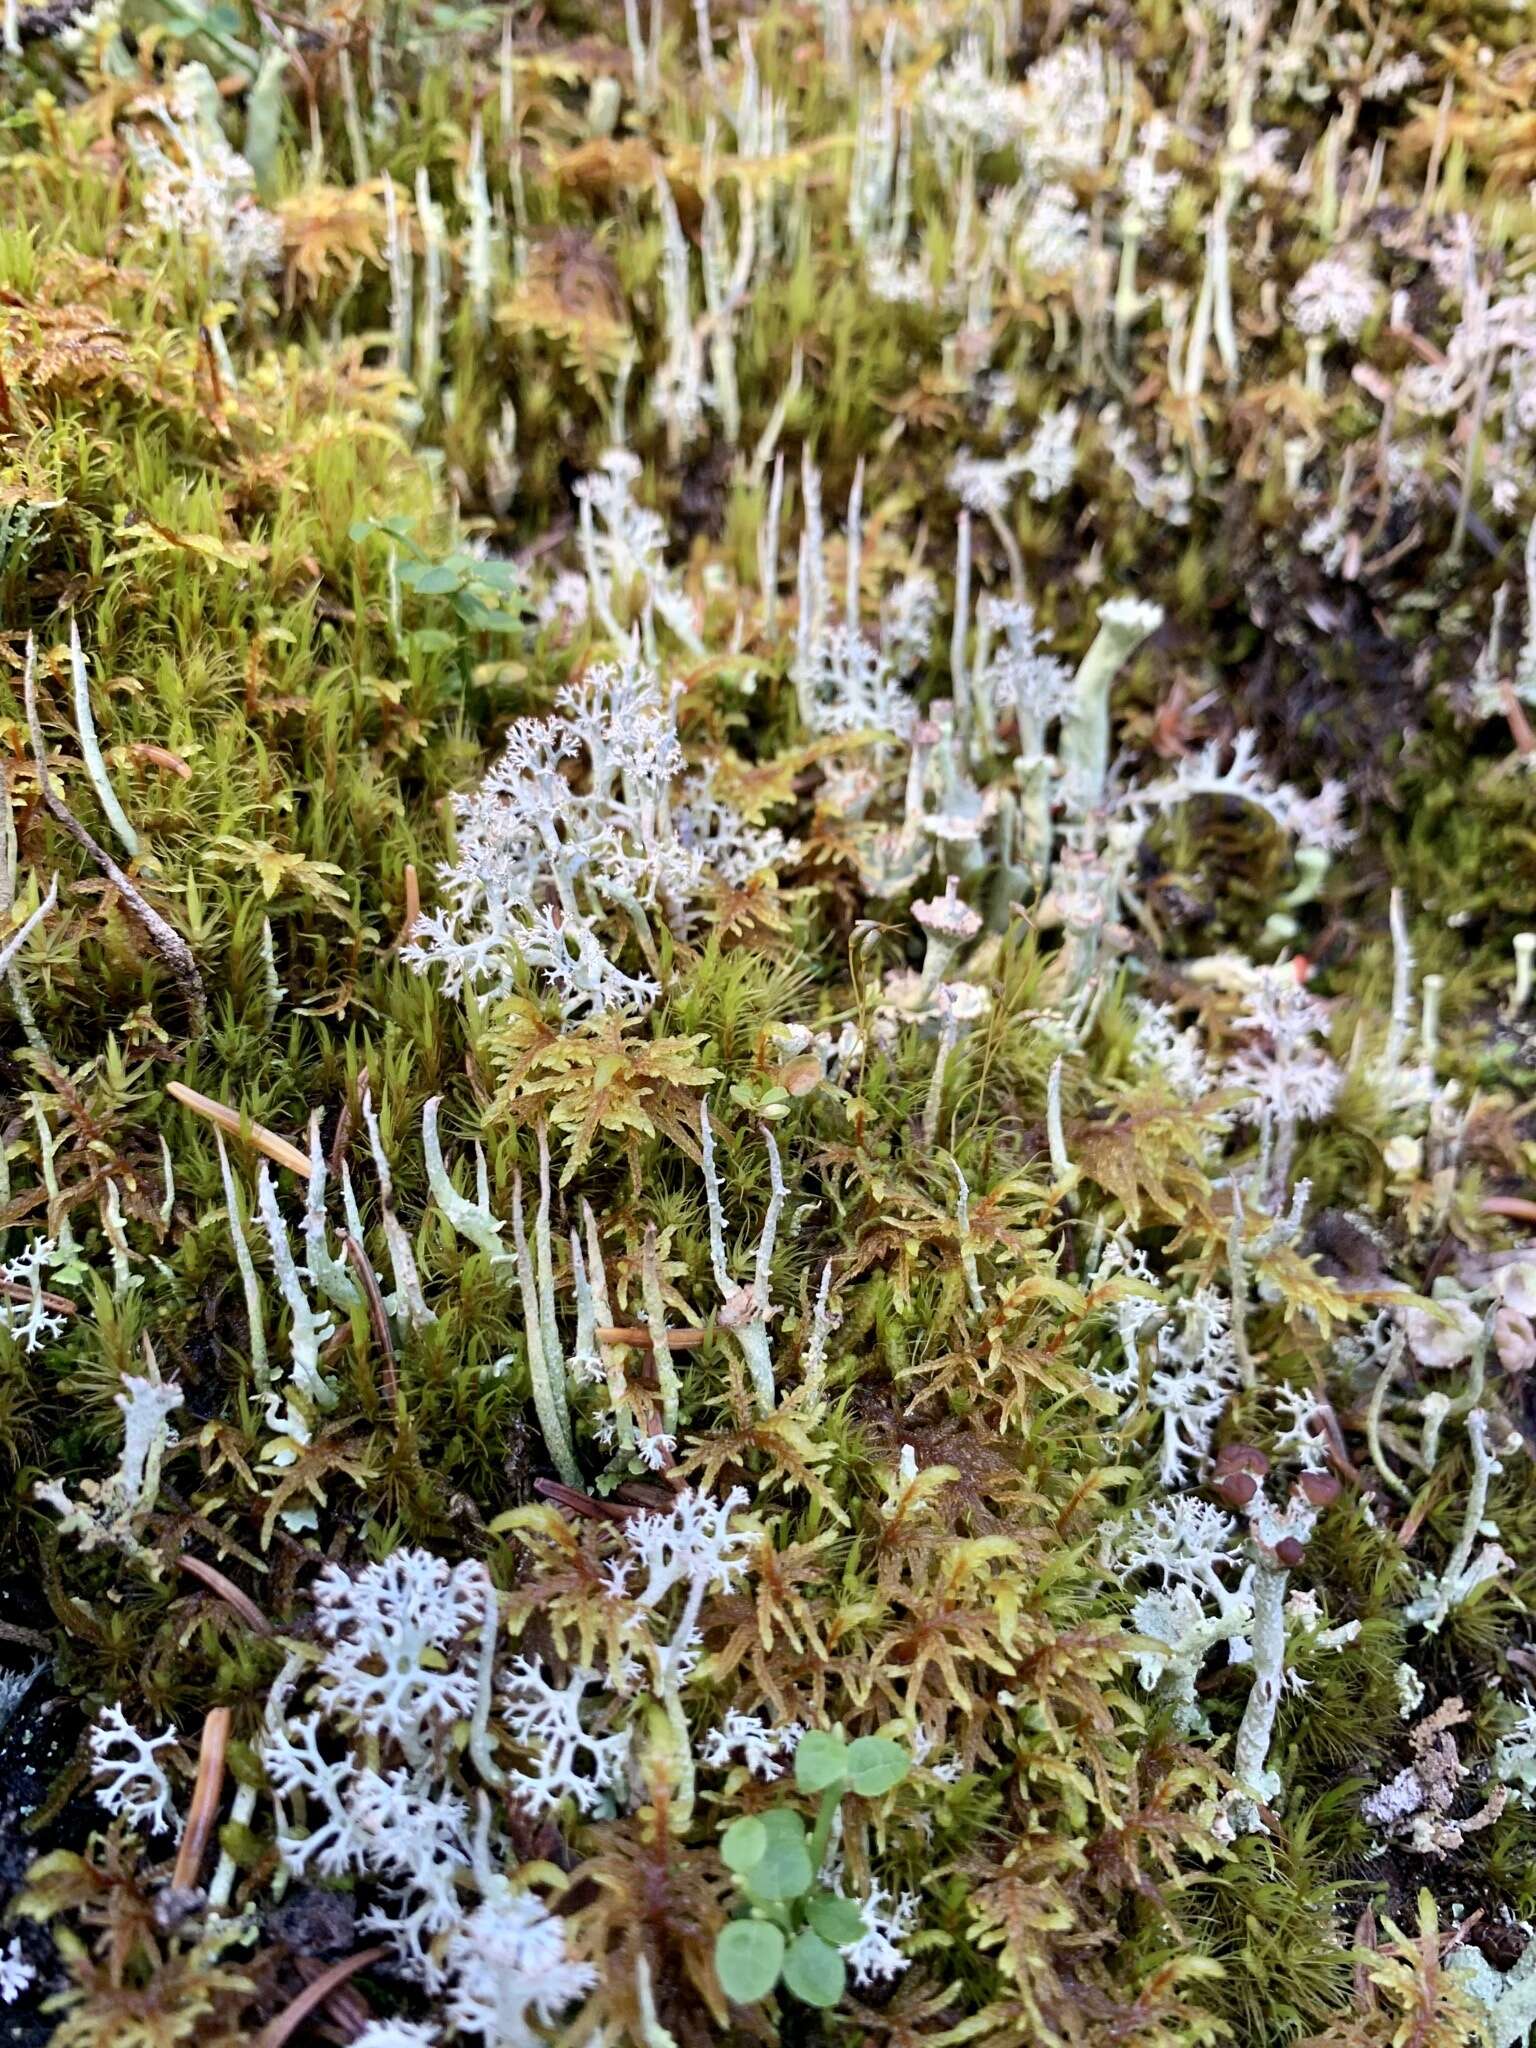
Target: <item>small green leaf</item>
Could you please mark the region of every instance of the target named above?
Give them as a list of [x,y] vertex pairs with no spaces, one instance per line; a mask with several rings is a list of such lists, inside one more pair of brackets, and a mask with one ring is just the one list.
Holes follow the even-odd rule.
[[814,1876],[806,1841],[804,1824],[799,1815],[788,1809],[772,1809],[759,1818],[767,1837],[763,1855],[742,1878],[751,1897],[767,1903],[801,1896],[811,1888]]
[[730,2000],[745,2005],[766,1996],[778,1979],[785,1952],[785,1940],[779,1929],[763,1921],[739,1920],[721,1929],[715,1940],[715,1965],[722,1989]]
[[801,1792],[816,1794],[840,1782],[848,1773],[849,1751],[841,1732],[812,1730],[803,1736],[798,1746],[795,1759],[795,1779]]
[[239,1869],[252,1869],[259,1863],[266,1852],[266,1844],[254,1830],[231,1820],[218,1830],[219,1847]]
[[794,1843],[804,1845],[806,1833],[805,1822],[799,1813],[792,1808],[774,1807],[758,1816],[769,1837],[770,1845]]
[[793,1939],[783,1957],[782,1970],[786,1987],[806,2004],[824,2009],[835,2005],[843,1994],[846,1980],[845,1964],[838,1951],[810,1929],[804,1929]]
[[508,594],[520,591],[525,581],[524,573],[516,563],[502,559],[472,560],[471,571],[476,581],[494,590]]
[[407,565],[402,565],[399,573],[401,582],[408,582],[421,595],[445,594],[457,590],[462,582],[462,573],[453,561],[416,567],[413,574],[407,575]]
[[806,1910],[807,1919],[814,1931],[830,1944],[839,1948],[859,1941],[865,1932],[863,1917],[856,1901],[820,1891],[809,1900]]
[[809,1855],[803,1846],[795,1849],[769,1849],[759,1863],[742,1877],[750,1898],[761,1903],[773,1903],[802,1896],[810,1887],[814,1876]]
[[491,632],[520,632],[525,628],[521,614],[488,607],[482,600],[472,594],[460,591],[455,598],[455,606],[461,618],[472,630]]
[[847,1762],[849,1779],[855,1793],[867,1798],[877,1797],[901,1783],[910,1771],[910,1760],[899,1744],[882,1737],[860,1737],[849,1746]]
[[739,1874],[746,1873],[760,1862],[768,1846],[768,1831],[759,1818],[744,1815],[734,1821],[725,1831],[720,1844],[722,1859],[731,1870]]

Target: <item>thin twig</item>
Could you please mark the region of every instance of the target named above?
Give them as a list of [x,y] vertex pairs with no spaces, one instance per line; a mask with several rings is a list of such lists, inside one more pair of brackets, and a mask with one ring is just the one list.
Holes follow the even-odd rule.
[[[0,972],[8,973],[34,931],[57,906],[58,877],[54,875],[47,894],[38,906],[13,934],[8,935],[0,946]],[[3,907],[9,909],[8,903]]]
[[[339,1105],[336,1127],[328,1162],[328,1168],[331,1176],[339,1178],[346,1160],[354,1123],[350,1099],[344,1096]],[[366,1086],[366,1069],[361,1078],[361,1084]]]
[[310,1177],[310,1161],[302,1151],[263,1125],[243,1118],[238,1112],[179,1081],[166,1082],[166,1092],[183,1105],[217,1125],[229,1135],[244,1139],[271,1160],[306,1180]]
[[[353,2040],[364,2031],[375,2015],[373,2007],[355,1985],[348,1984],[331,1990],[326,2001],[328,2017],[346,2040]],[[316,1981],[326,1966],[317,1958],[302,1956],[294,1958],[294,1966],[306,1984]]]
[[[602,1344],[646,1346],[652,1342],[651,1333],[645,1326],[604,1326],[594,1329],[595,1339]],[[699,1348],[706,1341],[707,1331],[700,1329],[681,1329],[665,1331],[665,1341],[670,1351],[686,1351]]]
[[385,1390],[392,1411],[398,1405],[399,1389],[394,1347],[387,1314],[374,1272],[363,1248],[351,1233],[342,1233],[342,1241],[346,1254],[356,1273],[366,1301],[370,1323],[381,1352]]
[[384,1959],[390,1952],[386,1945],[378,1944],[335,1963],[322,1973],[282,2011],[269,2021],[256,2038],[254,2048],[282,2048],[309,2015],[328,2000],[332,1994],[352,1976]]
[[211,1708],[204,1721],[195,1787],[173,1873],[173,1889],[188,1892],[196,1887],[222,1795],[231,1716],[229,1707]]
[[38,711],[35,675],[35,644],[29,635],[24,681],[25,705],[40,795],[47,810],[102,870],[173,974],[188,1006],[192,1036],[201,1036],[207,1013],[207,997],[194,955],[178,931],[148,903],[139,890],[92,834],[74,817],[51,783],[47,765],[47,751]]
[[397,950],[409,940],[421,912],[418,876],[414,864],[406,863],[404,870],[403,887],[404,906],[402,921],[391,951]]
[[52,1647],[51,1639],[45,1633],[16,1624],[0,1620],[0,1641],[11,1642],[21,1646],[42,1651],[49,1651]]
[[180,1567],[201,1582],[232,1609],[252,1632],[265,1637],[273,1633],[272,1624],[250,1597],[214,1566],[194,1555],[184,1554],[177,1560]]
[[534,1491],[582,1519],[621,1523],[640,1510],[615,1500],[601,1500],[555,1480],[541,1477],[534,1480]]
[[623,1481],[616,1489],[615,1498],[622,1504],[631,1506],[645,1513],[668,1512],[672,1506],[683,1481],[673,1473],[667,1474],[668,1488],[630,1480]]
[[77,1305],[65,1297],[45,1291],[35,1298],[31,1288],[24,1283],[0,1280],[0,1297],[28,1302],[36,1298],[52,1313],[73,1317],[79,1313]]

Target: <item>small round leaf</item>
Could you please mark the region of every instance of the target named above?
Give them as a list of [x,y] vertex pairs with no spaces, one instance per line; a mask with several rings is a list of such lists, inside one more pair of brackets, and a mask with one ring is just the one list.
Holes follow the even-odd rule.
[[768,1902],[798,1897],[811,1889],[814,1877],[802,1818],[792,1810],[775,1808],[759,1817],[766,1839],[762,1855],[742,1877],[751,1897]]
[[806,1916],[813,1930],[830,1944],[840,1948],[859,1941],[866,1931],[861,1910],[855,1901],[826,1892],[814,1894],[807,1905]]
[[792,1808],[776,1807],[767,1810],[758,1817],[767,1835],[770,1848],[794,1844],[804,1846],[806,1838],[806,1827],[802,1816]]
[[804,1929],[795,1937],[784,1954],[782,1967],[785,1986],[807,2005],[824,2009],[835,2005],[844,1993],[847,1969],[838,1950],[809,1929]]
[[892,1789],[906,1778],[910,1769],[910,1760],[899,1744],[882,1737],[860,1737],[849,1746],[847,1757],[848,1776],[853,1790],[862,1797],[876,1797]]
[[785,1940],[779,1929],[763,1921],[738,1920],[721,1929],[715,1941],[715,1965],[721,1986],[728,1998],[737,2004],[749,2004],[766,1996],[778,1980],[785,1953]]
[[815,1794],[841,1782],[848,1770],[848,1748],[841,1733],[817,1730],[811,1730],[802,1737],[795,1755],[795,1782],[802,1792]]
[[721,1839],[720,1850],[723,1861],[734,1873],[745,1874],[760,1862],[768,1846],[768,1832],[759,1818],[744,1815],[730,1824]]
[[814,1876],[809,1854],[804,1844],[770,1844],[762,1859],[744,1874],[742,1881],[751,1897],[761,1902],[774,1902],[800,1897],[811,1888]]

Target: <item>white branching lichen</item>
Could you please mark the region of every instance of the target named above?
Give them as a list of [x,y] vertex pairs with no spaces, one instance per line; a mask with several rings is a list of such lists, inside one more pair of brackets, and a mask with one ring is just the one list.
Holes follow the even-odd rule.
[[[613,1592],[632,1598],[644,1616],[655,1616],[674,1591],[681,1589],[684,1595],[667,1641],[658,1643],[648,1632],[640,1646],[671,1730],[675,1778],[674,1811],[684,1826],[693,1809],[694,1767],[690,1735],[682,1703],[682,1684],[694,1660],[703,1600],[714,1587],[729,1589],[746,1568],[747,1532],[731,1527],[733,1514],[747,1503],[746,1492],[738,1487],[717,1503],[701,1492],[680,1493],[669,1511],[632,1516],[623,1531],[630,1558],[614,1560],[609,1572]],[[638,1590],[631,1591],[631,1571],[637,1566],[645,1575]]]
[[517,1660],[502,1678],[502,1721],[513,1741],[528,1753],[529,1762],[509,1777],[510,1795],[532,1814],[548,1814],[569,1797],[583,1814],[599,1812],[606,1797],[621,1790],[625,1782],[629,1743],[627,1734],[593,1734],[582,1722],[581,1705],[588,1688],[601,1683],[597,1673],[578,1668],[569,1673],[563,1686],[552,1685],[538,1664],[525,1657]]
[[494,2048],[529,2048],[539,2039],[532,2028],[555,2023],[572,2002],[598,1981],[595,1966],[570,1958],[564,1926],[534,1894],[506,1892],[486,1899],[448,1932],[443,1964],[451,1980],[444,2012],[452,2026]]
[[177,1824],[173,1792],[159,1753],[175,1747],[175,1731],[146,1738],[128,1721],[120,1704],[104,1706],[89,1733],[92,1784],[97,1802],[112,1816],[161,1837],[171,1832]]
[[[672,697],[633,651],[615,663],[598,663],[562,691],[554,717],[516,722],[502,759],[472,796],[458,799],[458,858],[440,874],[444,905],[419,917],[403,956],[419,967],[441,970],[445,988],[507,994],[524,975],[570,1019],[647,1009],[658,994],[656,920],[685,938],[715,878],[738,885],[794,856],[781,834],[747,826],[706,776],[685,778]],[[643,965],[633,973],[619,961],[633,951]]]
[[165,92],[143,98],[132,109],[141,120],[124,132],[143,183],[142,204],[145,219],[168,241],[187,240],[206,248],[218,283],[237,292],[281,263],[282,231],[280,221],[257,202],[251,165],[230,147],[220,127],[220,95],[211,73],[200,63],[188,63],[176,70]]
[[699,1754],[707,1765],[723,1768],[740,1762],[754,1777],[766,1783],[781,1779],[805,1731],[801,1724],[793,1721],[782,1727],[771,1727],[762,1715],[733,1710],[728,1711],[719,1726],[709,1731]]
[[24,1955],[20,1936],[12,1936],[0,1949],[0,2005],[14,2005],[36,1982],[36,1970]]
[[68,1318],[46,1298],[42,1278],[62,1252],[58,1239],[38,1236],[11,1258],[0,1263],[0,1278],[13,1293],[0,1294],[0,1329],[30,1354],[38,1351],[64,1332]]

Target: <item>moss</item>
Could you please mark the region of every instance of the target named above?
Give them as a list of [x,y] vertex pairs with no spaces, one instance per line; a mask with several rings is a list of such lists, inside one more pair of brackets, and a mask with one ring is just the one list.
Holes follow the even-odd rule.
[[[1017,140],[944,165],[928,76],[977,28],[973,10],[853,10],[854,90],[821,42],[839,11],[713,7],[718,92],[701,73],[691,14],[662,22],[662,92],[643,103],[620,9],[490,13],[366,3],[262,74],[273,23],[241,4],[205,16],[135,0],[64,38],[25,7],[0,129],[13,221],[0,232],[0,764],[17,845],[7,937],[59,876],[59,898],[0,993],[0,1258],[55,1245],[61,1328],[34,1351],[0,1331],[0,1646],[46,1659],[21,1709],[173,1728],[184,1810],[209,1709],[228,1706],[236,1744],[218,1811],[253,1915],[238,1970],[200,1910],[167,1917],[163,1843],[141,1843],[92,1804],[79,1745],[41,1810],[24,1910],[60,2048],[96,2048],[136,1999],[146,2045],[248,2035],[300,1994],[303,1947],[265,1917],[279,1879],[271,1790],[256,1783],[266,1704],[288,1651],[312,1659],[324,1561],[356,1568],[405,1544],[484,1561],[519,1656],[566,1660],[596,1614],[624,1519],[690,1485],[743,1488],[758,1560],[739,1585],[715,1590],[687,1698],[695,1743],[727,1712],[900,1732],[920,1767],[891,1803],[848,1806],[845,1879],[919,1900],[901,1984],[857,1987],[824,2022],[783,2001],[728,2011],[711,1972],[716,1923],[731,1909],[718,1829],[762,1789],[740,1771],[701,1777],[690,1820],[630,1672],[605,1668],[602,1713],[635,1735],[631,1811],[501,1812],[497,1840],[519,1885],[566,1883],[561,1920],[596,1976],[573,2038],[1374,2044],[1411,2012],[1424,2040],[1464,2038],[1462,2010],[1430,1965],[1460,1906],[1527,1922],[1534,1912],[1527,1807],[1516,1798],[1448,1857],[1420,1857],[1364,1819],[1360,1801],[1407,1760],[1401,1667],[1473,1711],[1459,1735],[1465,1815],[1524,1691],[1536,1515],[1520,1372],[1490,1363],[1480,1388],[1466,1362],[1391,1365],[1384,1324],[1404,1290],[1469,1288],[1489,1308],[1488,1261],[1524,1231],[1535,1164],[1526,1101],[1536,1071],[1527,1020],[1502,1015],[1535,871],[1524,713],[1470,687],[1503,588],[1505,674],[1527,632],[1522,554],[1531,491],[1506,362],[1497,363],[1477,480],[1454,418],[1410,402],[1416,365],[1453,350],[1461,215],[1501,293],[1527,270],[1532,221],[1517,51],[1503,17],[1447,4],[1400,28],[1407,97],[1365,91],[1383,56],[1346,23],[1307,44],[1304,19],[1268,22],[1253,122],[1283,140],[1229,218],[1238,366],[1214,335],[1197,396],[1186,342],[1224,173],[1226,32],[1138,0],[1112,30],[1031,19],[987,59],[1000,90],[1085,39],[1112,50],[1128,148],[1164,112],[1167,216],[1141,239],[1138,288],[1148,296],[1117,326],[1125,150],[1086,166]],[[603,619],[562,616],[552,584],[582,566],[576,483],[597,469],[620,424],[703,653],[650,619],[689,769],[794,845],[768,874],[702,887],[690,915],[652,915],[655,1005],[617,1022],[564,1015],[548,981],[463,999],[410,957],[410,919],[442,908],[459,821],[517,723],[616,650]],[[807,729],[797,697],[794,557],[804,523],[802,456],[819,465],[831,616],[841,618],[848,498],[863,476],[860,600],[871,631],[904,576],[933,576],[937,621],[908,678],[909,709],[941,724],[959,692],[950,659],[960,451],[1004,461],[1076,408],[1071,474],[1050,491],[1015,473],[1000,525],[972,518],[972,610],[1011,591],[1018,561],[1043,643],[1071,667],[1104,602],[1133,594],[1164,620],[1113,696],[1118,755],[1104,817],[1072,830],[1113,849],[1083,988],[1061,814],[1054,877],[999,842],[1024,783],[1006,701],[996,746],[968,762],[986,826],[976,853],[920,833],[918,867],[894,890],[875,873],[901,834],[906,746]],[[1129,1518],[1179,1495],[1236,1510],[1225,1466],[1246,1445],[1270,1455],[1278,1501],[1298,1479],[1283,1392],[1315,1397],[1335,1478],[1287,1590],[1316,1600],[1319,1631],[1295,1620],[1270,1757],[1283,1789],[1250,1832],[1228,1776],[1256,1682],[1246,1655],[1209,1654],[1190,1703],[1154,1688]],[[552,1143],[548,1278],[566,1342],[585,1204],[620,1330],[661,1315],[682,1422],[658,1470],[618,1431],[613,1385],[572,1376],[581,1489],[563,1488],[535,1406],[544,1333],[429,1187],[422,1119],[435,1097],[448,1173],[536,1235],[541,1137]],[[308,1442],[283,1442],[255,1358],[287,1368],[294,1313],[257,1218],[258,1127],[349,1170],[377,1298],[333,1299]],[[161,234],[136,157],[143,104],[191,61],[210,67],[228,141],[257,158],[283,254],[243,275],[196,234]],[[1256,1045],[1254,967],[1295,964],[1343,1074],[1325,1114],[1303,1116],[1290,1184],[1307,1183],[1294,1231],[1262,1182],[1272,1140],[1231,1063]],[[1319,883],[1252,803],[1201,794],[1132,830],[1134,793],[1201,748],[1254,734],[1271,775],[1311,794],[1338,776],[1353,836]],[[125,1378],[175,1379],[183,1406],[140,1535],[159,1573],[76,1543],[36,1492],[61,1483],[73,1502],[113,1472]],[[1197,1289],[1227,1302],[1245,1260],[1247,1377],[1234,1366],[1206,1442],[1170,1473],[1169,1346]],[[899,256],[936,287],[885,298],[850,209],[880,101],[880,56],[913,123],[911,219]],[[1509,1561],[1427,1634],[1404,1613],[1456,1551],[1471,1475],[1472,1400],[1515,1432],[1488,1502]],[[1444,980],[1435,1117],[1473,1113],[1439,1146],[1426,1090],[1383,1072],[1394,964],[1385,907],[1401,891],[1417,958]],[[142,847],[127,891],[43,797],[22,700],[28,636],[52,777],[70,813],[108,839],[76,715],[70,623],[78,625],[106,768]],[[786,1187],[764,1280],[777,1401],[754,1401],[698,1171],[701,1105],[713,1119],[733,1289],[751,1276],[772,1193],[767,1131]],[[1367,252],[1380,300],[1354,343],[1333,336],[1319,397],[1288,295],[1336,233]],[[921,972],[914,895],[942,894],[948,871],[987,923],[953,971],[977,1014],[946,1044],[899,976]],[[427,262],[418,173],[447,223],[437,374],[421,377]],[[1083,254],[1041,269],[1028,210],[1043,182],[1069,189]],[[382,179],[410,244],[416,382],[401,366]],[[1149,1052],[1144,1002],[1194,1032],[1204,1080],[1185,1093]],[[700,296],[711,236],[756,233],[750,282],[727,305]],[[374,1112],[429,1319],[409,1314],[363,1100]],[[605,1345],[633,1416],[661,1399],[650,1334]],[[228,1142],[254,1297],[237,1260],[214,1126],[172,1082],[234,1112]],[[667,417],[669,351],[697,346],[706,389],[696,432]],[[752,157],[737,98],[749,50],[785,130]],[[656,179],[673,191],[692,281],[686,316],[670,300]],[[784,458],[775,618],[757,587],[776,454]],[[140,900],[190,948],[207,1007],[200,1023]],[[488,179],[490,253],[482,304],[470,162]],[[303,1179],[287,1165],[276,1196],[302,1259]],[[740,430],[730,438],[714,349],[729,336]],[[442,1767],[468,1798],[471,1730],[461,1723]],[[643,576],[613,590],[624,623],[644,624]],[[840,798],[838,774],[872,773],[867,812]]]

